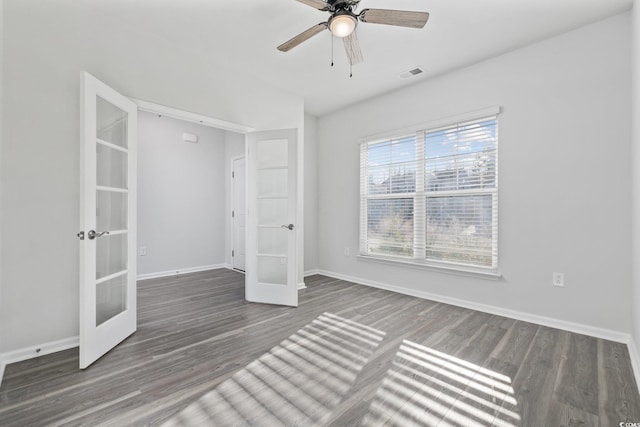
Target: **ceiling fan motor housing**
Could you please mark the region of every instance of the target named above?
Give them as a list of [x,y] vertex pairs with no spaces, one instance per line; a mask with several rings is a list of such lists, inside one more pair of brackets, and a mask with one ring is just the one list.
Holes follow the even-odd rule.
[[341,10],[352,10],[354,6],[358,4],[360,0],[328,0],[326,1],[329,11],[333,12]]

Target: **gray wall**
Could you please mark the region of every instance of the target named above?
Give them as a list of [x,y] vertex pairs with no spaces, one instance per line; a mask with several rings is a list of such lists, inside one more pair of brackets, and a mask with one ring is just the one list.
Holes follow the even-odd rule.
[[304,272],[317,269],[317,184],[317,145],[316,141],[317,125],[317,119],[313,116],[309,115],[305,115],[304,151],[304,217],[305,221],[304,226]]
[[[4,120],[0,174],[2,185],[1,251],[0,282],[2,297],[0,304],[0,353],[71,337],[78,336],[78,267],[79,243],[76,237],[79,221],[79,96],[80,70],[86,70],[125,95],[262,129],[285,128],[303,128],[303,99],[259,81],[249,75],[230,69],[223,58],[176,44],[160,35],[141,32],[133,20],[123,22],[110,11],[111,3],[81,2],[74,0],[4,0],[4,32],[3,105]],[[279,114],[264,114],[272,110]]]
[[[4,93],[3,95],[4,80],[3,76],[4,70],[4,0],[0,0],[0,173],[2,170],[2,150],[5,130],[3,124],[4,114],[2,114],[4,102]],[[4,214],[4,203],[2,195],[4,188],[4,181],[0,180],[0,224],[2,223],[2,218]],[[5,327],[5,321],[0,313],[0,352],[3,347],[4,334],[1,332]],[[2,309],[2,301],[4,297],[2,289],[2,274],[0,274],[0,309]],[[0,267],[2,266],[2,244],[0,243]],[[0,225],[0,242],[2,241],[2,226]]]
[[[631,282],[630,121],[630,14],[626,13],[354,106],[318,119],[318,264],[320,269],[368,281],[374,281],[479,304],[629,333],[631,323]],[[353,256],[358,250],[359,188],[359,138],[480,109],[495,105],[504,106],[504,113],[499,116],[499,192],[499,264],[503,279],[494,281],[364,261]],[[553,271],[565,272],[566,288],[552,288],[551,279]],[[344,247],[349,247],[352,255],[344,256]]]
[[[225,132],[214,128],[141,111],[138,122],[139,145],[138,160],[138,246],[147,247],[147,256],[138,256],[138,274],[140,275],[224,264],[225,238],[225,176]],[[197,135],[200,140],[196,143],[185,142],[182,138],[184,132]]]
[[[640,350],[637,346],[640,346],[640,1],[636,0],[632,11],[633,27],[633,48],[631,57],[633,62],[633,80],[632,84],[633,92],[632,124],[633,132],[632,140],[633,154],[633,191],[632,195],[633,205],[633,219],[634,223],[632,260],[633,274],[633,289],[632,300],[634,329],[633,330],[636,347],[636,351]],[[640,378],[640,372],[637,372],[635,377]]]
[[[0,0],[0,172],[1,174],[2,157],[4,134],[3,117],[3,110],[4,100],[3,91],[4,81],[3,77],[4,63],[4,0]],[[4,186],[4,182],[0,179],[0,224],[2,224],[3,210],[3,199],[2,195]],[[5,323],[1,314],[0,315],[0,352],[3,347],[3,342],[4,336],[3,331]],[[0,267],[2,266],[3,250],[1,242],[3,241],[2,228],[0,225]],[[2,276],[0,273],[0,310],[2,307],[3,294],[2,285]]]

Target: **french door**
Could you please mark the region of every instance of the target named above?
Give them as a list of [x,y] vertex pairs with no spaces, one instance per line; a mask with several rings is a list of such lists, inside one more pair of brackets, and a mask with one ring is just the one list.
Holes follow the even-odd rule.
[[137,106],[131,101],[84,71],[81,83],[81,146],[80,231],[78,235],[80,242],[80,369],[86,368],[136,330],[136,164],[137,142]]
[[297,168],[297,129],[253,132],[247,135],[247,222],[245,296],[248,301],[293,306],[298,306],[296,238],[297,230],[296,214]]

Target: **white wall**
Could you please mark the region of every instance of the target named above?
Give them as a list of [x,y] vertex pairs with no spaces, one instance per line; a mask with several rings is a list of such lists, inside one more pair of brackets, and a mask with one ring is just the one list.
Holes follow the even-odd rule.
[[79,156],[79,78],[81,70],[86,70],[125,95],[261,129],[303,127],[303,99],[277,89],[235,70],[215,55],[191,50],[191,46],[180,46],[158,35],[143,32],[132,22],[123,22],[108,10],[112,7],[126,7],[126,2],[99,3],[70,0],[6,0],[4,4],[4,120],[0,182],[2,182],[2,263],[0,267],[2,330],[0,334],[0,353],[78,335],[78,254]]
[[231,162],[233,158],[245,155],[245,135],[233,132],[225,132],[225,217],[224,221],[226,229],[225,238],[225,263],[231,268],[232,262],[231,252],[233,248],[232,233],[232,220],[230,214],[232,208],[231,175],[232,167]]
[[[318,120],[318,264],[320,269],[369,281],[375,281],[442,296],[617,331],[630,332],[631,216],[630,189],[630,14],[626,13],[603,21],[328,115]],[[359,187],[359,138],[480,109],[496,105],[504,106],[504,113],[499,117],[500,155],[499,245],[501,280],[494,281],[423,270],[385,265],[343,256],[345,246],[354,254],[358,251]],[[551,279],[553,271],[566,273],[566,288],[552,288]]]
[[[4,137],[3,114],[4,97],[3,96],[3,85],[4,53],[4,17],[3,13],[4,5],[4,0],[0,0],[0,177],[2,173],[2,150]],[[3,349],[3,329],[8,319],[3,315],[1,309],[0,312],[0,349]],[[2,223],[3,209],[3,198],[2,196],[4,184],[0,180],[0,224]],[[0,273],[0,308],[2,308],[3,295],[2,286],[2,276]],[[2,265],[2,246],[0,243],[0,268]],[[2,242],[2,228],[0,225],[0,242]],[[2,366],[0,361],[0,379],[2,375]]]
[[[631,302],[633,311],[633,320],[634,326],[633,330],[635,345],[640,345],[640,1],[635,0],[632,12],[633,30],[632,52],[631,57],[633,62],[632,73],[633,78],[632,85],[633,90],[632,125],[633,133],[632,138],[633,156],[632,160],[633,180],[632,182],[633,186],[632,198],[633,202],[633,244],[632,257],[633,279],[632,285],[633,291]],[[640,370],[640,365],[635,368]],[[640,371],[636,376],[640,377]]]
[[309,115],[305,115],[304,142],[304,217],[305,221],[304,226],[304,270],[305,272],[317,269],[317,194],[317,145],[316,141],[317,125],[317,121],[316,117]]
[[[141,111],[139,115],[138,194],[138,246],[147,248],[147,256],[138,256],[138,274],[142,275],[224,264],[225,238],[225,176],[225,132],[214,128]],[[197,143],[184,142],[182,138],[184,132],[197,135],[199,139]]]

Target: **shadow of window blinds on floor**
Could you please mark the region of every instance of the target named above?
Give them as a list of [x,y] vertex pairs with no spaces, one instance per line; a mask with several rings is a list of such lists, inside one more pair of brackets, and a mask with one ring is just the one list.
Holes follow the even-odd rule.
[[397,352],[390,368],[376,393],[362,424],[367,427],[378,426],[487,426],[492,425],[508,427],[514,427],[520,423],[520,416],[515,410],[517,405],[510,378],[504,375],[452,356],[415,343],[405,339]]
[[163,426],[205,425],[226,426],[256,425],[260,426],[283,425],[322,425],[330,416],[333,410],[347,394],[363,367],[385,336],[384,332],[329,313],[324,313],[256,360],[166,422]]

